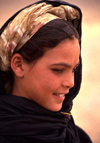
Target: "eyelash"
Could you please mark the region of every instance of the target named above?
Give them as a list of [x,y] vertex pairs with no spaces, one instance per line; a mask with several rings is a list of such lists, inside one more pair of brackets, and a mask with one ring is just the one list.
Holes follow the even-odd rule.
[[64,69],[53,69],[54,72],[59,73],[63,72]]
[[[51,69],[55,72],[57,73],[61,73],[65,70],[63,69]],[[74,73],[78,71],[79,66],[78,66],[74,68],[72,72]]]
[[79,66],[78,66],[74,68],[72,72],[74,72],[74,73],[78,71]]

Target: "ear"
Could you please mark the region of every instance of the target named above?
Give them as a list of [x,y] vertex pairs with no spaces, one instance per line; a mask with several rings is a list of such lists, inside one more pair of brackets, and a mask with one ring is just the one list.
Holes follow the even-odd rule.
[[24,71],[23,66],[24,62],[22,56],[20,54],[16,53],[17,54],[14,54],[11,60],[11,68],[17,77],[23,77],[24,75]]

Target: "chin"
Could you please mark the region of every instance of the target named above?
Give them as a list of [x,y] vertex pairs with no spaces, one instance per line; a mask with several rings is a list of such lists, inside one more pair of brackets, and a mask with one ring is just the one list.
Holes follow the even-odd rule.
[[49,106],[48,110],[55,112],[57,112],[61,110],[62,106],[62,105],[57,106],[59,105],[55,106],[53,106],[50,108]]

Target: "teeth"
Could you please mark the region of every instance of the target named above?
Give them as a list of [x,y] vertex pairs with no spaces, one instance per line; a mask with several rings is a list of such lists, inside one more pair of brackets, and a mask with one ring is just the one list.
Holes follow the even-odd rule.
[[54,94],[60,97],[64,97],[65,94]]

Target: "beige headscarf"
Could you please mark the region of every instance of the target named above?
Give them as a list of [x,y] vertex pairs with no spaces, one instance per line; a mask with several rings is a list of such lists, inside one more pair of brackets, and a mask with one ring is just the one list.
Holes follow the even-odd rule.
[[44,3],[36,4],[35,4],[23,10],[11,21],[9,23],[2,33],[0,37],[0,69],[3,71],[8,71],[10,66],[11,57],[12,57],[14,51],[18,51],[35,33],[44,25],[48,22],[54,19],[61,18],[61,19],[65,19],[69,21],[73,21],[72,20],[77,18],[78,20],[80,17],[79,13],[76,9],[69,6],[63,5],[58,6],[60,7],[53,7],[52,5]]

